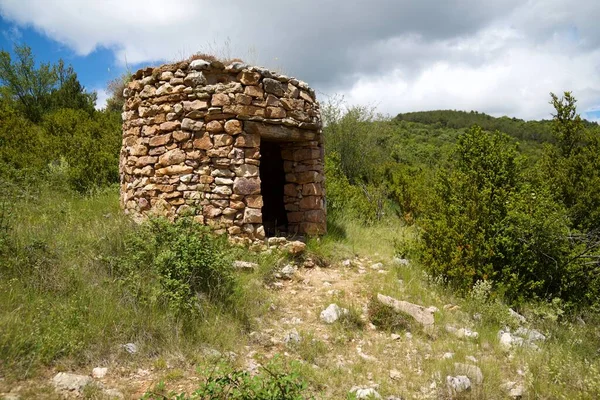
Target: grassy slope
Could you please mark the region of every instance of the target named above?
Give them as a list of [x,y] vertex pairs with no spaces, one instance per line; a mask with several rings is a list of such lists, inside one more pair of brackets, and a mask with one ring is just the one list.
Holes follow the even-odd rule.
[[[397,248],[412,255],[415,232],[392,219],[374,226],[365,227],[348,220],[332,222],[329,236],[308,243],[313,256],[327,261],[333,267],[304,270],[280,292],[264,292],[261,284],[281,261],[278,255],[255,255],[236,249],[237,257],[260,262],[261,270],[242,277],[242,287],[251,289],[242,293],[240,303],[257,322],[250,328],[232,316],[215,311],[207,314],[192,334],[184,332],[180,323],[165,310],[134,306],[124,301],[123,291],[107,269],[106,259],[123,253],[123,237],[134,228],[119,213],[116,190],[110,189],[87,198],[46,188],[19,195],[12,208],[11,237],[13,251],[3,255],[4,266],[0,290],[0,372],[4,377],[0,392],[23,380],[39,383],[25,397],[45,397],[41,391],[50,376],[60,370],[88,371],[96,365],[109,365],[113,370],[134,371],[139,367],[153,369],[153,379],[165,381],[168,387],[190,389],[193,384],[195,366],[208,363],[202,349],[208,347],[234,351],[243,356],[235,365],[242,366],[244,356],[260,359],[280,352],[305,363],[301,370],[318,397],[342,398],[353,384],[377,383],[381,394],[416,398],[427,394],[436,397],[445,396],[445,375],[454,373],[453,362],[465,362],[465,356],[474,356],[485,377],[484,385],[474,389],[467,398],[504,398],[497,385],[510,380],[524,382],[528,398],[594,398],[600,395],[600,363],[597,351],[600,345],[598,326],[591,318],[586,325],[555,318],[559,310],[550,306],[530,305],[523,310],[531,326],[544,332],[549,338],[539,351],[523,349],[507,352],[497,342],[497,331],[507,324],[514,324],[501,302],[482,296],[463,299],[429,279],[419,265],[412,263],[410,267],[395,266],[390,262]],[[365,320],[370,297],[379,292],[400,299],[438,308],[435,331],[427,333],[412,324],[406,326],[413,334],[413,339],[392,340],[385,329],[371,330]],[[298,346],[287,346],[280,341],[263,343],[248,335],[249,329],[274,337],[281,337],[288,327],[280,321],[301,315],[306,324],[298,326],[304,342]],[[326,326],[319,322],[318,313],[332,301],[352,310],[352,317],[343,323]],[[446,323],[475,330],[481,335],[477,340],[460,340],[443,330]],[[367,273],[360,273],[357,267],[345,268],[340,265],[341,259],[361,257]],[[321,286],[323,279],[332,281],[334,286],[307,293],[305,281],[312,279]],[[135,357],[125,353],[119,345],[128,342],[137,342],[141,350]],[[368,265],[377,261],[384,262],[386,274],[370,270]],[[272,301],[277,305],[276,312],[265,312],[264,305]],[[357,345],[377,362],[357,356]],[[399,371],[402,377],[399,381],[390,377],[391,369]],[[441,358],[446,351],[456,353],[451,361]],[[461,310],[444,310],[446,304],[457,304]],[[482,314],[481,322],[471,318],[474,313]],[[343,366],[338,365],[339,356],[346,361]]]

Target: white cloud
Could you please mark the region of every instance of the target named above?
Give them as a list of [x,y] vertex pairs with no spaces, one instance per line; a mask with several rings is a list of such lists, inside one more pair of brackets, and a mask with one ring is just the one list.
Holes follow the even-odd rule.
[[[82,56],[101,46],[111,49],[120,63],[136,64],[181,59],[199,50],[246,58],[250,61],[278,68],[307,81],[318,90],[327,93],[342,92],[351,102],[378,104],[381,111],[392,114],[412,110],[447,108],[484,111],[496,115],[508,114],[524,118],[546,117],[550,110],[548,103],[549,91],[573,90],[583,112],[600,104],[600,4],[595,0],[566,1],[560,0],[457,0],[449,2],[400,0],[391,2],[387,0],[292,0],[283,2],[271,0],[211,2],[198,0],[53,0],[51,8],[45,0],[0,0],[0,14],[20,27],[29,26],[66,45]],[[224,44],[231,38],[230,47]]]
[[106,90],[101,88],[94,89],[94,90],[97,94],[97,98],[95,108],[98,110],[104,109],[106,106],[107,101],[110,96],[110,95]]

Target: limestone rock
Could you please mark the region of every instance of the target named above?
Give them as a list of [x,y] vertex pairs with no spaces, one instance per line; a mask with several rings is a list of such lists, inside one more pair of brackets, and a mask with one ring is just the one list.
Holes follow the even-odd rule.
[[239,261],[239,260],[233,262],[233,268],[241,270],[246,270],[253,271],[259,268],[258,264],[250,262],[244,261]]
[[422,325],[426,327],[434,325],[434,319],[433,314],[424,307],[419,305],[414,304],[409,302],[397,300],[391,297],[380,294],[377,294],[377,300],[383,304],[391,307],[395,310],[409,315]]
[[211,65],[210,62],[206,61],[202,59],[196,59],[198,60],[194,60],[190,63],[189,68],[193,70],[205,70],[209,69]]
[[354,393],[355,398],[358,399],[382,399],[381,395],[377,392],[375,388],[369,387],[359,387],[355,386],[350,389],[350,393]]
[[287,333],[284,337],[283,342],[287,345],[292,345],[299,344],[301,341],[301,337],[298,332],[294,329],[293,330]]
[[468,377],[463,375],[457,376],[446,376],[446,382],[448,387],[451,392],[456,394],[464,392],[471,389],[471,382]]
[[455,373],[459,375],[465,375],[471,379],[475,384],[480,385],[483,381],[484,377],[480,368],[474,365],[459,363],[454,363]]
[[333,323],[339,319],[343,315],[348,314],[348,310],[340,307],[336,304],[332,303],[326,309],[321,312],[320,317],[322,321],[329,324]]
[[93,379],[89,376],[61,372],[56,374],[52,380],[53,386],[58,390],[72,391],[81,392],[88,385],[93,384]]
[[92,377],[97,379],[101,379],[105,377],[108,371],[108,368],[104,367],[97,367],[92,370]]
[[523,384],[522,384],[510,381],[512,382],[507,382],[501,385],[500,384],[500,389],[505,392],[508,396],[515,399],[519,399],[523,397],[524,393],[524,388]]
[[296,272],[297,268],[292,264],[286,264],[280,271],[279,273],[281,278],[287,280],[291,279]]
[[295,255],[300,254],[304,252],[306,248],[306,244],[302,242],[298,241],[294,241],[287,243],[285,246],[286,249],[290,254]]
[[472,331],[470,329],[466,328],[457,328],[453,326],[449,325],[446,325],[445,328],[446,331],[453,334],[454,335],[459,338],[464,338],[477,339],[479,336],[478,332]]
[[136,344],[132,343],[128,343],[122,346],[129,354],[134,354],[138,352],[138,349]]

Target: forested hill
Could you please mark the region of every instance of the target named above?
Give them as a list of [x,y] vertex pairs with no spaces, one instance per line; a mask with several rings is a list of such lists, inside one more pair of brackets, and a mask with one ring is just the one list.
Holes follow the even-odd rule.
[[[394,119],[398,121],[406,121],[438,126],[457,129],[468,128],[476,124],[485,130],[492,131],[500,131],[508,134],[520,140],[530,140],[542,142],[551,140],[551,120],[531,121],[526,121],[516,118],[512,118],[505,116],[497,118],[486,114],[475,111],[436,110],[434,111],[427,111],[413,112],[398,114]],[[597,126],[597,123],[583,120],[586,127]]]

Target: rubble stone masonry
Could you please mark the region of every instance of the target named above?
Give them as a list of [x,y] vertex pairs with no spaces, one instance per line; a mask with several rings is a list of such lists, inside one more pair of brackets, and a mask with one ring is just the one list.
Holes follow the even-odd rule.
[[199,223],[207,225],[217,233],[247,241],[264,239],[263,212],[263,191],[270,191],[269,182],[260,183],[261,141],[276,142],[281,150],[282,165],[285,175],[282,201],[287,216],[288,234],[318,235],[325,233],[326,225],[323,160],[324,156],[319,105],[314,92],[306,83],[271,71],[237,62],[225,66],[222,62],[197,59],[138,71],[124,90],[123,139],[120,157],[121,207],[138,221],[152,214],[174,219],[180,216],[192,216]]

